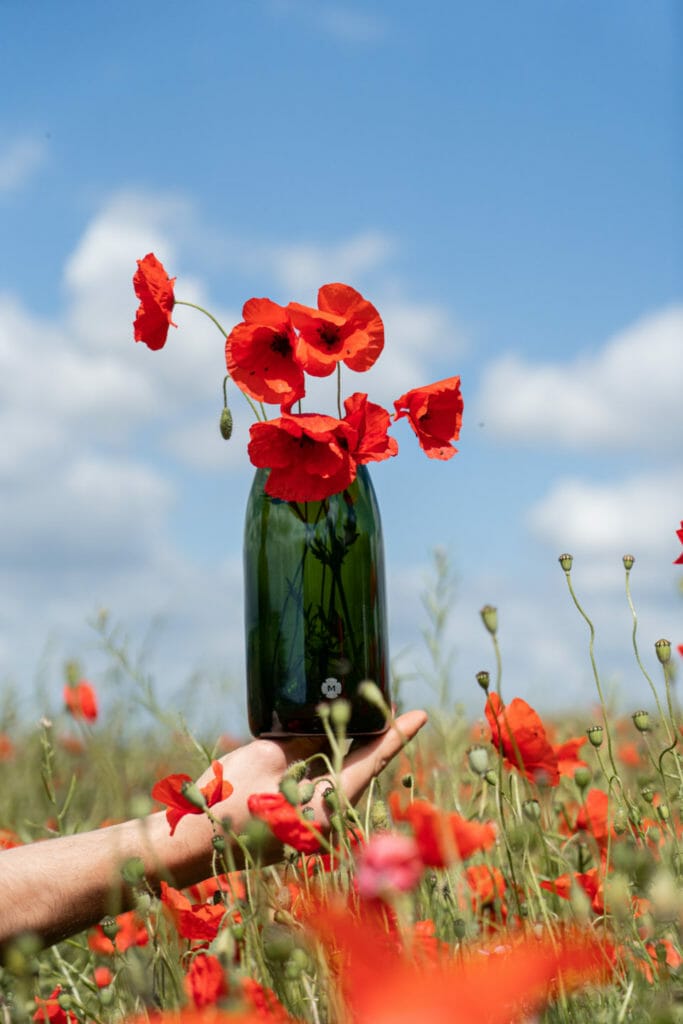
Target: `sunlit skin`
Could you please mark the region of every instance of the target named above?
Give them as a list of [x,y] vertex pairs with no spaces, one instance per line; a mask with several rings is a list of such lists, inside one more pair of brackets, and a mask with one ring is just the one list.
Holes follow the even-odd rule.
[[[130,908],[132,895],[122,882],[119,874],[122,863],[133,857],[142,858],[149,883],[158,890],[161,879],[167,879],[179,888],[196,883],[211,875],[214,826],[206,815],[188,814],[180,820],[172,837],[165,811],[97,830],[17,847],[0,852],[0,947],[20,934],[32,930],[48,945],[97,923],[103,916]],[[301,737],[280,741],[256,739],[221,758],[225,778],[234,786],[231,796],[211,808],[216,821],[229,816],[235,834],[243,830],[250,816],[247,804],[250,794],[276,792],[283,774],[292,763],[309,757],[321,749],[321,739]],[[415,710],[400,716],[384,734],[351,749],[344,762],[340,777],[340,787],[350,802],[355,804],[369,784],[427,721],[426,712]],[[315,821],[324,832],[328,827],[328,817],[323,797],[324,785],[318,785],[311,801]],[[274,863],[281,855],[281,846],[274,838],[272,845],[261,853],[263,858]],[[196,782],[199,787],[208,785],[215,776],[211,767]],[[240,850],[234,849],[235,861],[240,864]]]

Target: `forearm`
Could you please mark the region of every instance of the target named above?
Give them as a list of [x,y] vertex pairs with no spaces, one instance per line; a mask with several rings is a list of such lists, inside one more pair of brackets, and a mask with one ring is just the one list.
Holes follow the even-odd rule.
[[180,823],[174,836],[170,836],[166,816],[162,813],[98,830],[16,847],[0,854],[0,948],[20,933],[30,931],[37,933],[46,944],[55,942],[95,924],[105,915],[119,913],[132,905],[132,893],[121,877],[121,866],[131,858],[141,858],[147,880],[156,890],[162,878],[181,887],[206,877],[211,871],[211,824],[203,815],[189,816]]

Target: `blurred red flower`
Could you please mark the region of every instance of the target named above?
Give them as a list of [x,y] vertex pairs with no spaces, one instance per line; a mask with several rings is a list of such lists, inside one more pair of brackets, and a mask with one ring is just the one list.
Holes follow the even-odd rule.
[[429,385],[408,391],[394,402],[396,420],[405,416],[418,439],[420,446],[430,458],[445,460],[449,459],[458,451],[450,442],[458,439],[462,420],[463,404],[460,388],[460,377],[454,376]]
[[249,811],[254,816],[266,822],[276,838],[303,853],[316,853],[320,848],[320,833],[313,823],[305,821],[295,807],[290,804],[280,792],[276,793],[252,794],[247,801]]
[[288,408],[305,395],[304,370],[294,356],[296,337],[287,309],[266,298],[252,298],[245,303],[243,309],[243,321],[234,327],[227,338],[225,352],[227,369],[233,379],[242,390],[257,401],[284,405]]
[[145,923],[134,911],[127,911],[115,917],[118,930],[113,940],[106,935],[101,925],[96,926],[88,932],[88,946],[94,952],[104,955],[112,955],[117,952],[122,953],[130,947],[148,945],[149,935]]
[[516,768],[532,782],[553,787],[558,785],[560,776],[557,756],[549,741],[542,721],[534,709],[521,698],[515,698],[505,707],[497,693],[491,693],[487,699],[485,711],[491,732],[491,741],[498,750],[502,752],[508,767]]
[[332,417],[315,414],[290,415],[285,413],[280,418],[265,422],[257,422],[250,427],[249,458],[256,467],[271,468],[265,486],[266,493],[275,498],[288,501],[320,501],[347,488],[356,477],[356,465],[349,452],[349,441],[354,439],[354,431],[348,424]]
[[[680,524],[680,528],[676,532],[677,536],[682,545],[683,543],[683,519]],[[683,551],[675,560],[673,564],[683,564]]]
[[160,896],[161,901],[168,911],[180,936],[191,940],[195,939],[210,942],[217,936],[222,919],[226,912],[226,906],[222,903],[209,903],[193,904],[185,894],[162,881]]
[[0,850],[7,849],[22,845],[22,841],[16,833],[8,829],[0,828]]
[[85,719],[90,722],[94,722],[98,715],[98,702],[95,690],[88,681],[82,680],[75,685],[65,684],[63,691],[63,699],[66,708],[75,719]]
[[410,822],[424,866],[444,867],[458,859],[466,859],[476,851],[487,849],[496,842],[496,826],[490,822],[482,823],[465,819],[455,812],[447,813],[425,800],[416,800],[401,809],[401,799],[397,790],[389,793],[389,806],[394,820]]
[[94,969],[93,978],[98,988],[104,988],[111,984],[114,978],[112,971],[107,966],[99,966]]
[[15,747],[10,737],[3,733],[0,733],[0,762],[4,761],[8,761],[14,758],[16,752]]
[[149,253],[141,260],[137,261],[138,269],[133,278],[135,292],[140,301],[134,323],[134,341],[143,341],[151,350],[158,350],[163,347],[167,339],[169,325],[176,326],[171,319],[174,302],[174,287],[175,278],[170,279],[164,267],[153,253]]
[[333,372],[338,363],[342,362],[352,370],[361,372],[369,369],[380,355],[384,345],[384,328],[382,320],[376,308],[353,288],[342,283],[330,283],[319,288],[317,310],[291,301],[287,307],[294,325],[300,331],[296,344],[297,359],[306,371],[313,376],[326,376]]
[[587,762],[578,757],[579,748],[587,742],[587,736],[572,738],[560,744],[553,745],[553,749],[557,762],[560,775],[572,779],[577,767],[582,766],[587,766]]
[[329,909],[309,922],[312,931],[319,936],[334,962],[342,964],[339,974],[342,991],[355,1024],[412,1024],[416,1021],[428,1021],[432,1024],[509,1024],[524,1011],[525,1017],[549,1001],[560,985],[566,992],[586,983],[603,980],[607,972],[604,951],[591,935],[584,936],[571,931],[535,936],[507,936],[504,945],[499,935],[489,946],[479,940],[473,948],[462,947],[457,958],[416,961],[396,943],[387,942],[386,930],[349,916],[346,910]]
[[[484,907],[493,906],[498,900],[501,910],[501,916],[505,917],[504,899],[506,887],[505,879],[501,871],[496,867],[483,863],[469,866],[464,873],[464,880],[468,888],[473,912],[475,914]],[[461,898],[465,895],[461,890]]]
[[38,1021],[48,1021],[52,1024],[78,1024],[78,1019],[72,1012],[66,1011],[59,1005],[58,998],[62,991],[61,985],[57,985],[46,999],[36,995],[35,1000],[37,1008],[33,1016],[33,1020]]
[[416,841],[410,837],[386,831],[374,834],[363,848],[357,861],[356,881],[359,894],[366,898],[377,898],[397,892],[408,892],[415,888],[422,875],[424,867]]
[[592,868],[584,873],[566,873],[553,879],[540,881],[540,887],[555,894],[559,897],[566,900],[570,899],[573,884],[579,886],[586,894],[590,900],[592,909],[595,913],[600,914],[604,913],[603,892],[603,885],[596,868]]
[[170,827],[170,834],[173,835],[180,820],[187,814],[202,814],[205,810],[226,799],[232,794],[233,790],[231,783],[223,779],[223,767],[220,761],[213,761],[211,766],[215,777],[198,790],[205,802],[205,807],[200,806],[184,795],[184,790],[193,785],[191,777],[182,773],[172,774],[157,782],[151,790],[151,796],[159,802],[167,804],[166,816]]
[[185,992],[195,1007],[199,1008],[215,1004],[219,998],[228,994],[228,985],[226,975],[219,959],[213,955],[199,952],[192,960],[190,967],[183,980]]
[[247,1003],[254,1011],[253,1015],[249,1014],[242,1017],[234,1017],[238,1024],[243,1018],[244,1024],[253,1021],[253,1024],[261,1024],[264,1020],[279,1024],[297,1024],[290,1016],[273,991],[251,978],[243,978],[241,982],[242,992]]

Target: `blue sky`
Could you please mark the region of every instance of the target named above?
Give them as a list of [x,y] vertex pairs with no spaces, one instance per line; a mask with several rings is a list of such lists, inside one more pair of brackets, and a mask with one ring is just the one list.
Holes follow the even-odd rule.
[[[465,414],[458,456],[445,465],[427,461],[404,423],[397,424],[400,455],[372,472],[385,518],[393,649],[404,671],[420,661],[421,595],[435,545],[447,549],[458,584],[450,628],[455,696],[474,714],[482,711],[474,674],[494,661],[477,613],[484,602],[498,605],[506,697],[523,696],[540,708],[591,707],[594,698],[585,627],[571,606],[556,556],[573,551],[575,585],[596,619],[598,654],[605,679],[627,708],[649,702],[630,650],[631,620],[623,594],[622,553],[637,555],[632,581],[645,653],[660,635],[682,641],[675,530],[683,514],[680,381],[683,377],[682,223],[680,121],[680,7],[674,2],[524,0],[483,4],[282,0],[115,5],[17,3],[0,3],[0,278],[0,422],[5,440],[0,460],[0,677],[12,681],[32,711],[35,680],[57,708],[63,659],[77,654],[106,694],[105,664],[87,620],[104,606],[135,649],[155,622],[148,662],[162,696],[201,715],[226,677],[225,728],[242,729],[241,524],[251,473],[245,450],[250,410],[235,401],[235,440],[227,447],[217,435],[224,348],[219,334],[190,310],[177,310],[180,327],[160,354],[132,344],[134,261],[153,249],[178,279],[177,297],[204,302],[229,329],[252,294],[311,303],[320,283],[346,280],[375,303],[385,319],[388,342],[375,371],[344,386],[388,403],[408,388],[456,373],[462,376]],[[429,689],[412,685],[410,702],[430,703]]]

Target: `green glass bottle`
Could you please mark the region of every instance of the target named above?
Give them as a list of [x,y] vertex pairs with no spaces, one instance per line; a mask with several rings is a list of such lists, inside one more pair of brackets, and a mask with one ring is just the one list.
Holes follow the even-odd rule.
[[342,492],[320,501],[294,502],[271,498],[263,491],[269,470],[257,469],[247,505],[244,538],[245,622],[249,728],[255,736],[315,735],[325,731],[316,707],[340,696],[352,705],[347,735],[378,734],[387,727],[382,709],[361,698],[357,691],[362,681],[373,680],[390,706],[385,574],[380,516],[375,493],[366,467],[360,464],[355,481]]

